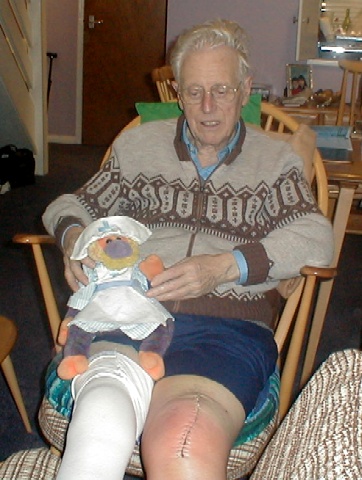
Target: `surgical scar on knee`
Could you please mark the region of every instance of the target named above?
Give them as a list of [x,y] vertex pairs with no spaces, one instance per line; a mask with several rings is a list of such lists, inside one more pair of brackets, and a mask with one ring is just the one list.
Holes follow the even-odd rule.
[[198,394],[195,399],[195,406],[191,416],[189,422],[185,425],[184,430],[181,436],[178,454],[177,456],[180,458],[184,458],[189,456],[189,450],[191,443],[191,439],[192,433],[196,425],[199,416],[201,404],[200,406],[200,397]]

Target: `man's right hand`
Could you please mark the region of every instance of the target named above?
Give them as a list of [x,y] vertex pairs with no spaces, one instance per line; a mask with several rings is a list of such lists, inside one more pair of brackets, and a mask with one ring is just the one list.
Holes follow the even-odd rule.
[[75,293],[79,288],[79,282],[84,285],[89,284],[88,278],[82,268],[82,264],[83,264],[91,268],[95,268],[95,262],[90,257],[86,257],[80,261],[78,260],[72,260],[71,257],[76,241],[84,229],[83,227],[75,226],[69,229],[66,233],[63,242],[63,251],[64,255],[63,257],[65,269],[65,273],[64,274],[68,284]]

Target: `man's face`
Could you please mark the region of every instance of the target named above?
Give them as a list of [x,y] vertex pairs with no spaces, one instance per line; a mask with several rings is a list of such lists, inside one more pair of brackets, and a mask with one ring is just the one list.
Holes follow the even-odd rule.
[[[231,47],[222,46],[214,48],[206,47],[198,51],[189,53],[185,58],[182,65],[180,85],[178,87],[180,104],[184,112],[192,135],[198,148],[207,147],[213,147],[218,151],[226,146],[234,133],[236,124],[240,117],[241,107],[247,102],[250,90],[251,78],[245,79],[244,84],[240,84],[240,79],[238,57],[235,51]],[[226,85],[233,88],[239,87],[232,102],[216,101],[209,90],[215,85]],[[199,104],[189,104],[183,101],[182,93],[185,89],[194,86],[203,87],[203,94]]]

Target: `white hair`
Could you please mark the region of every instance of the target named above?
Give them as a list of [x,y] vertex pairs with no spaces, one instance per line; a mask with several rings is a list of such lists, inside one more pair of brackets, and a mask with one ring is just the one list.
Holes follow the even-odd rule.
[[182,65],[185,57],[189,52],[199,50],[205,47],[213,48],[220,46],[228,46],[235,50],[238,55],[240,80],[244,80],[249,74],[250,68],[248,59],[247,38],[244,30],[235,22],[221,19],[210,21],[191,27],[180,34],[176,41],[171,52],[170,61],[175,79],[179,84],[180,80]]

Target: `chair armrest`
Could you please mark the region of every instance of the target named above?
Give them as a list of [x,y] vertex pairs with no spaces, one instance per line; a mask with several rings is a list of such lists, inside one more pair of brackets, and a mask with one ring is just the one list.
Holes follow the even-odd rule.
[[277,290],[284,299],[288,299],[291,295],[296,289],[300,283],[303,277],[308,276],[314,276],[321,280],[325,280],[334,278],[336,276],[337,272],[336,268],[326,267],[304,266],[300,271],[300,276],[280,281]]
[[[336,276],[337,272],[336,268],[330,267],[326,267],[304,266],[300,271],[301,275],[299,283],[293,292],[288,298],[282,314],[279,320],[275,333],[275,339],[279,353],[281,352],[290,332],[291,334],[290,342],[287,355],[285,359],[281,377],[280,402],[280,420],[284,417],[291,404],[294,385],[302,352],[303,345],[306,340],[310,318],[310,314],[313,309],[314,298],[317,290],[318,282],[330,280]],[[314,357],[307,357],[302,360],[303,368],[306,361],[310,363],[314,362]]]
[[55,243],[55,239],[53,236],[45,234],[46,235],[30,234],[17,234],[13,236],[13,241],[14,243],[41,244],[53,244]]
[[324,280],[326,280],[334,278],[337,274],[337,269],[333,267],[325,267],[307,266],[303,266],[300,272],[302,276],[307,276],[311,275],[316,277],[323,281]]

